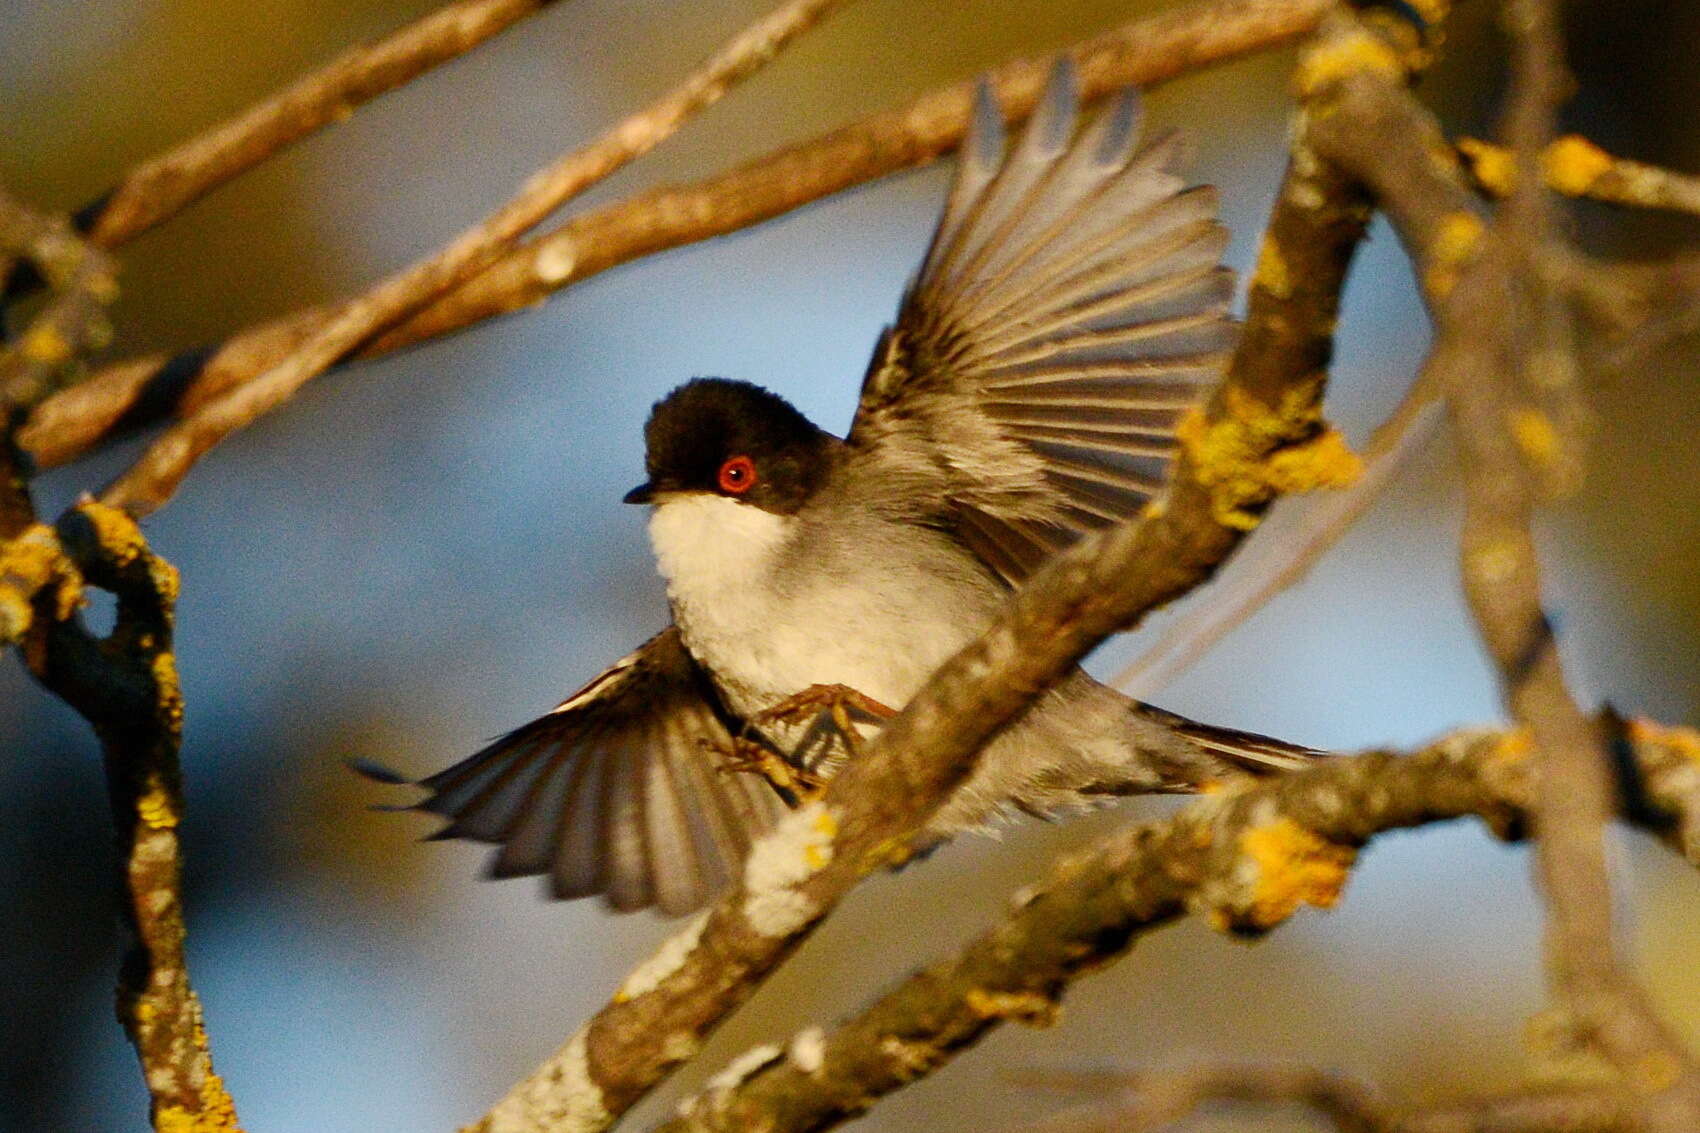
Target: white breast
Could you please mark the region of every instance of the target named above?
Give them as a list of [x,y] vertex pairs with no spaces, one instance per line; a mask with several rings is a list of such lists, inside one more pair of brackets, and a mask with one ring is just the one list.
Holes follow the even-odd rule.
[[840,516],[825,539],[820,525],[704,493],[669,498],[653,510],[649,534],[685,644],[713,675],[735,711],[751,713],[814,684],[845,684],[893,707],[902,707],[936,666],[981,629],[1000,600],[995,588],[965,564],[963,553],[934,545],[933,537],[857,516]]

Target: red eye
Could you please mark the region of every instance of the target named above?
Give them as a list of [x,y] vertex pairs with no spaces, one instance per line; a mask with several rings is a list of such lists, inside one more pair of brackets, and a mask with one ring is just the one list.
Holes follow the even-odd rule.
[[757,483],[757,474],[753,461],[747,456],[739,455],[731,458],[724,462],[718,472],[718,485],[721,491],[733,495],[742,495]]

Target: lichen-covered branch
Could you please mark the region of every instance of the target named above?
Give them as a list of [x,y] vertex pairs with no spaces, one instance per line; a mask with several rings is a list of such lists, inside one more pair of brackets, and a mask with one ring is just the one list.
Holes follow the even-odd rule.
[[1373,185],[1419,265],[1437,324],[1437,341],[1427,369],[1446,395],[1465,461],[1467,509],[1462,565],[1466,591],[1514,716],[1528,727],[1542,756],[1537,808],[1539,872],[1549,911],[1548,959],[1552,983],[1580,1033],[1613,1062],[1648,1129],[1700,1128],[1700,1079],[1687,1052],[1673,1039],[1616,959],[1611,929],[1611,897],[1600,827],[1611,808],[1610,754],[1567,691],[1550,624],[1544,613],[1530,519],[1538,495],[1572,479],[1576,350],[1548,251],[1554,237],[1538,170],[1563,82],[1554,18],[1544,3],[1513,4],[1515,81],[1509,130],[1520,186],[1490,229],[1482,222],[1431,118],[1394,85],[1368,75],[1346,87],[1324,144],[1334,158]]
[[53,530],[35,528],[30,535],[54,541],[80,581],[114,592],[118,601],[116,625],[106,638],[95,638],[85,629],[71,602],[42,613],[26,640],[25,658],[36,678],[89,719],[102,743],[120,862],[123,921],[128,939],[120,967],[117,1013],[138,1053],[149,1094],[154,1128],[162,1133],[212,1133],[237,1129],[233,1102],[213,1069],[199,1002],[191,986],[184,956],[185,925],[181,900],[181,852],[178,830],[182,807],[178,759],[183,707],[171,643],[177,572],[149,549],[135,523],[121,512],[87,500],[66,514]]
[[[859,1014],[828,1031],[813,1028],[740,1062],[743,1073],[682,1104],[679,1118],[660,1127],[668,1132],[760,1129],[781,1133],[827,1129],[868,1109],[878,1098],[934,1070],[1005,1021],[1045,1026],[1056,1018],[1060,996],[1074,980],[1122,956],[1140,935],[1192,913],[1225,931],[1256,934],[1273,929],[1305,905],[1330,906],[1339,898],[1358,849],[1380,833],[1468,816],[1479,816],[1498,832],[1519,832],[1533,809],[1538,777],[1526,733],[1479,730],[1453,735],[1412,756],[1367,753],[1208,796],[1168,819],[1136,826],[1058,864],[1043,882],[1019,892],[1001,923],[953,956],[911,976]],[[1629,754],[1651,803],[1643,819],[1698,866],[1695,843],[1677,833],[1700,821],[1700,733],[1640,724]]]
[[28,262],[53,291],[53,296],[16,340],[0,348],[0,422],[10,437],[14,417],[34,406],[53,391],[58,380],[71,371],[83,352],[104,345],[110,332],[104,310],[118,290],[107,258],[75,234],[67,220],[34,212],[0,189],[0,255]]
[[221,440],[287,401],[294,393],[354,347],[490,264],[520,236],[555,209],[670,136],[689,117],[719,100],[730,88],[772,59],[793,39],[817,23],[843,0],[791,0],[736,35],[685,81],[656,102],[616,124],[592,143],[567,155],[532,176],[509,202],[431,256],[385,279],[311,331],[286,356],[241,387],[216,398],[160,437],[102,495],[104,502],[136,516],[146,516],[168,500],[194,463]]
[[[459,330],[487,318],[533,306],[559,289],[636,258],[748,227],[845,188],[932,160],[959,144],[966,126],[973,85],[962,83],[928,93],[916,100],[690,185],[659,187],[571,219],[553,232],[526,241],[398,326],[361,348],[365,356]],[[235,334],[215,348],[129,360],[108,367],[39,407],[20,432],[20,444],[45,467],[65,463],[115,436],[201,407],[278,363],[343,307],[307,309]],[[1140,19],[1072,50],[1087,96],[1129,85],[1150,85],[1209,64],[1288,42],[1312,28],[1330,0],[1213,0]],[[989,75],[1005,114],[1014,120],[1031,111],[1050,63],[1036,58],[1008,63]]]
[[[1613,155],[1581,135],[1569,134],[1552,140],[1540,152],[1539,170],[1546,187],[1567,196],[1639,208],[1670,210],[1700,215],[1700,177]],[[1474,138],[1463,138],[1457,144],[1473,178],[1482,189],[1497,197],[1510,197],[1517,183],[1517,159],[1512,149]]]
[[1278,492],[1329,482],[1343,463],[1337,439],[1321,426],[1319,408],[1337,290],[1365,219],[1361,202],[1318,166],[1289,173],[1309,191],[1284,193],[1276,209],[1276,241],[1307,274],[1279,287],[1256,284],[1249,323],[1286,321],[1245,336],[1220,396],[1197,416],[1166,505],[1140,522],[1109,529],[1060,554],[1019,591],[991,630],[945,665],[863,753],[832,780],[822,800],[791,814],[775,833],[754,848],[742,883],[689,931],[688,944],[664,949],[670,960],[662,972],[646,964],[641,990],[624,989],[558,1052],[504,1098],[475,1129],[488,1133],[551,1128],[603,1129],[695,1051],[702,1038],[749,995],[838,901],[869,871],[903,861],[912,851],[911,837],[973,769],[975,755],[994,734],[1108,636],[1207,579]]
[[320,128],[344,120],[359,106],[466,52],[547,5],[553,0],[457,0],[377,41],[354,48],[237,115],[136,166],[121,178],[116,186],[79,212],[79,226],[101,247],[114,248],[173,215],[204,194]]

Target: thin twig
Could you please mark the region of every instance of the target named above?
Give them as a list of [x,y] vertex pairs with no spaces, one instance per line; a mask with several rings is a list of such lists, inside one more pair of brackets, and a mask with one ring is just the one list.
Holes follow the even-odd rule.
[[79,226],[100,246],[112,249],[172,216],[204,194],[324,126],[345,120],[357,107],[466,52],[552,2],[548,0],[457,0],[377,41],[351,49],[241,113],[136,166],[122,177],[116,186],[79,212]]
[[[1540,170],[1545,186],[1564,195],[1639,208],[1670,210],[1700,215],[1700,176],[1684,174],[1650,164],[1611,155],[1582,135],[1570,134],[1553,140],[1541,151]],[[1457,144],[1477,185],[1497,197],[1508,197],[1516,190],[1517,159],[1511,149],[1473,138],[1463,138]]]
[[[1499,831],[1519,829],[1537,790],[1524,734],[1475,730],[1453,734],[1408,757],[1373,752],[1253,783],[1195,802],[1168,819],[1133,827],[1057,864],[1043,882],[1018,892],[1002,922],[954,955],[910,977],[856,1015],[828,1030],[811,1027],[761,1058],[739,1058],[744,1076],[716,1084],[681,1106],[678,1118],[659,1127],[667,1133],[761,1129],[774,1133],[801,1133],[829,1128],[866,1110],[879,1098],[939,1068],[1004,1021],[1044,1026],[1056,1018],[1059,998],[1074,980],[1122,956],[1141,936],[1191,913],[1226,931],[1258,934],[1274,929],[1305,905],[1330,906],[1340,895],[1358,848],[1382,833],[1474,815]],[[1647,817],[1669,841],[1673,810],[1693,810],[1700,802],[1691,759],[1700,735],[1643,725],[1632,755],[1659,810]],[[1362,1095],[1322,1093],[1352,1130],[1373,1129],[1374,1110]],[[1150,1129],[1180,1114],[1176,1104],[1119,1129]]]
[[[362,349],[365,357],[457,331],[481,320],[536,305],[555,291],[640,257],[747,227],[848,187],[932,160],[961,142],[974,87],[961,82],[929,93],[916,100],[690,185],[660,187],[584,214],[509,251],[486,269]],[[43,467],[62,464],[115,437],[175,414],[191,413],[282,360],[307,335],[343,308],[303,310],[234,335],[216,348],[118,362],[37,408],[20,433],[20,443]],[[1213,0],[1142,18],[1073,49],[1082,86],[1088,96],[1130,85],[1147,86],[1214,63],[1286,43],[1311,29],[1332,0]],[[1047,58],[1006,63],[988,76],[1007,115],[1015,121],[1030,112],[1050,66]]]
[[590,145],[565,156],[533,176],[508,203],[435,254],[391,276],[345,307],[284,358],[241,388],[216,399],[157,439],[102,495],[104,501],[135,516],[146,516],[168,500],[196,460],[226,437],[287,401],[295,392],[354,347],[493,262],[513,241],[559,206],[664,140],[692,115],[718,101],[732,86],[760,68],[797,36],[814,25],[845,0],[791,0],[735,36],[677,88],[643,110],[619,122]]

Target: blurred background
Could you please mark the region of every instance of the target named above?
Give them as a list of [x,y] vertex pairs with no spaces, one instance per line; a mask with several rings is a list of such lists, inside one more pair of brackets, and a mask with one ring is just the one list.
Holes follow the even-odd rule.
[[[774,387],[830,429],[846,427],[867,353],[922,251],[949,175],[943,166],[889,178],[740,234],[612,270],[520,315],[331,375],[206,459],[147,531],[183,574],[178,643],[185,691],[189,952],[220,1068],[250,1130],[446,1129],[472,1119],[567,1036],[672,926],[541,899],[533,882],[482,883],[480,847],[416,843],[425,821],[366,810],[381,794],[341,765],[360,755],[424,774],[545,709],[666,620],[638,512],[617,502],[641,471],[641,422],[652,401],[691,375],[735,375]],[[1531,1064],[1522,1033],[1543,1002],[1528,854],[1462,824],[1378,840],[1334,913],[1309,912],[1255,947],[1186,923],[1153,936],[1116,967],[1077,984],[1054,1031],[1006,1030],[867,1118],[870,1130],[1014,1129],[1063,1103],[1011,1084],[1012,1068],[1164,1067],[1213,1057],[1294,1059],[1363,1073],[1397,1097],[1436,1098],[1514,1082]],[[430,250],[499,203],[534,168],[665,89],[768,0],[570,0],[287,152],[124,249],[116,355],[201,344],[270,314],[339,297]],[[1499,713],[1453,577],[1458,501],[1447,444],[1434,440],[1335,554],[1157,699],[1177,711],[1321,746],[1405,745]],[[40,206],[80,206],[139,160],[236,110],[349,44],[424,14],[431,0],[33,0],[0,6],[0,182]],[[97,749],[88,727],[5,658],[0,684],[0,1129],[141,1131],[146,1097],[111,1006],[117,944],[109,879],[112,846]],[[1700,580],[1695,342],[1687,341],[1592,391],[1601,429],[1587,488],[1548,519],[1550,589],[1580,694],[1676,722],[1700,717]],[[1104,0],[862,0],[584,203],[707,173],[1019,55],[1057,49],[1157,6]],[[1081,820],[962,840],[916,868],[867,883],[681,1076],[634,1116],[642,1128],[744,1047],[834,1019],[984,927],[1053,854],[1171,804],[1142,800]],[[1617,153],[1700,170],[1700,5],[1648,0],[1571,4],[1572,59],[1581,89],[1567,121]],[[1236,266],[1248,264],[1282,164],[1290,54],[1278,53],[1172,83],[1151,99],[1151,120],[1195,135],[1199,177],[1222,187]],[[1400,396],[1427,337],[1403,257],[1379,224],[1348,292],[1330,411],[1358,441]],[[1638,835],[1621,836],[1627,938],[1665,1011],[1700,1044],[1700,894],[1690,870]],[[1500,48],[1489,3],[1464,3],[1425,95],[1461,133],[1492,122]],[[1695,244],[1700,225],[1583,208],[1575,223],[1592,251],[1639,256]],[[135,446],[44,477],[38,503],[50,514],[119,468]],[[1201,1118],[1199,1129],[1308,1129],[1303,1117],[1258,1113]],[[1138,637],[1107,644],[1093,664],[1110,673],[1138,651]]]

